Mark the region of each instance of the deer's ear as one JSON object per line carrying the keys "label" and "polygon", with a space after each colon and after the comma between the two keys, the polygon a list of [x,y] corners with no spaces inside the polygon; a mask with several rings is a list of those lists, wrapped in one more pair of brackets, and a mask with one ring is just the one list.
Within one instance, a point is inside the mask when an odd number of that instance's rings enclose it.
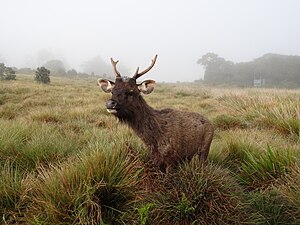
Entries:
{"label": "deer's ear", "polygon": [[138,88],[142,93],[146,94],[150,94],[154,89],[156,85],[156,82],[153,80],[148,80],[144,81],[140,84],[138,84]]}
{"label": "deer's ear", "polygon": [[115,84],[114,83],[114,82],[104,79],[99,79],[98,82],[99,85],[104,92],[109,93],[111,92]]}

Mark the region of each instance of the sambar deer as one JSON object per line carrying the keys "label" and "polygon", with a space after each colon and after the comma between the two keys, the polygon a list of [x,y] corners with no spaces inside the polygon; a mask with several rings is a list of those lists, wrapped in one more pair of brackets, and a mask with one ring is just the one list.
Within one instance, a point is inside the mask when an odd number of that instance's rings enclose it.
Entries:
{"label": "sambar deer", "polygon": [[139,73],[139,66],[132,78],[122,77],[116,66],[118,62],[111,59],[112,66],[116,77],[114,82],[106,79],[99,79],[98,82],[103,91],[107,93],[111,93],[112,97],[106,103],[107,111],[115,116],[121,121],[129,125],[147,146],[149,159],[164,172],[168,173],[171,168],[180,162],[191,159],[194,155],[198,154],[201,160],[205,161],[208,155],[214,132],[213,126],[206,117],[194,112],[186,112],[170,109],[157,110],[148,105],[141,94],[150,94],[154,89],[156,84],[154,80],[146,80],[137,84],[137,79],[152,69],[157,59],[157,54],[152,61],[151,65],[146,69]]}

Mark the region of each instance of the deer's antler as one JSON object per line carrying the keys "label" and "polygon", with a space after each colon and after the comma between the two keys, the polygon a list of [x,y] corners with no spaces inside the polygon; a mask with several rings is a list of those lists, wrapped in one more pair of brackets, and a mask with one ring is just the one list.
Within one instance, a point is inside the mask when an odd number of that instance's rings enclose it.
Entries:
{"label": "deer's antler", "polygon": [[113,60],[113,58],[111,58],[111,63],[113,67],[113,70],[117,78],[120,77],[121,77],[121,76],[116,67],[116,66],[119,61],[118,60],[116,61]]}
{"label": "deer's antler", "polygon": [[139,66],[137,69],[134,75],[133,76],[134,79],[137,79],[151,70],[155,63],[158,56],[159,55],[155,55],[154,59],[152,59],[152,62],[150,66],[141,72],[139,74]]}

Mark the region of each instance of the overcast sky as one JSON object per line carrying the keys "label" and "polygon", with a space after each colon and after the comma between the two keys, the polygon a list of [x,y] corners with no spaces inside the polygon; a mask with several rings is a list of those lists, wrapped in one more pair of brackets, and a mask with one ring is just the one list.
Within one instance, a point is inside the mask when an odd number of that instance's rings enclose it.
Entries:
{"label": "overcast sky", "polygon": [[115,0],[111,1],[91,0],[0,0],[0,61],[4,61],[9,66],[23,67],[35,63],[38,52],[43,51],[51,52],[55,58],[64,60],[69,68],[81,69],[80,64],[100,55],[105,62],[110,63],[110,57],[117,59],[129,68],[133,73],[138,65],[143,68],[148,66],[155,54],[158,54],[157,65],[144,77],[162,81],[172,82],[181,81],[193,81],[203,76],[203,68],[195,62],[208,52],[213,52],[226,59],[235,62],[250,61],[261,56],[266,53],[274,53],[290,55],[300,55],[300,0],[294,0],[160,0]]}

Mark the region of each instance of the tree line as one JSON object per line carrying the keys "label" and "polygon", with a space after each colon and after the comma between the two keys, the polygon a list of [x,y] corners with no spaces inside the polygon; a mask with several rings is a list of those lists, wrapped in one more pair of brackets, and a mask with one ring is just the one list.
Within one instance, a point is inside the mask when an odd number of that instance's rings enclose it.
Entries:
{"label": "tree line", "polygon": [[259,79],[264,80],[264,85],[271,87],[284,87],[293,88],[300,87],[300,56],[296,56],[273,54],[266,54],[249,62],[234,63],[221,57],[214,53],[207,53],[198,59],[197,63],[203,66],[205,70],[204,81],[209,84],[224,85],[253,86],[254,80]]}

